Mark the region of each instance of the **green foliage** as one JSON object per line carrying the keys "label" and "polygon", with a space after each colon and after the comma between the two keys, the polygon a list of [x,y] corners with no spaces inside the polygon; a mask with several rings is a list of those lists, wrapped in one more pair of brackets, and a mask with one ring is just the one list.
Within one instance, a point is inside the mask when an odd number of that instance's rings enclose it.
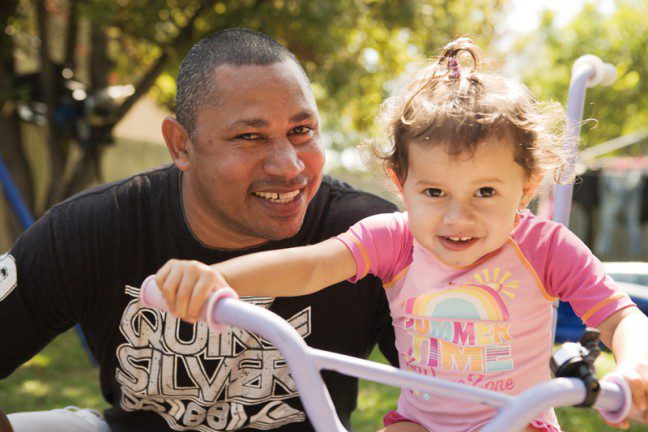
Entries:
{"label": "green foliage", "polygon": [[[600,11],[594,2],[587,3],[581,12],[565,28],[558,28],[551,13],[545,13],[539,31],[528,37],[519,41],[517,49],[524,59],[523,79],[541,99],[550,99],[566,102],[572,63],[580,56],[586,54],[595,54],[605,61],[616,65],[619,77],[611,87],[596,87],[588,90],[584,116],[596,119],[595,127],[587,126],[582,129],[585,145],[593,145],[646,127],[648,122],[648,60],[646,55],[648,46],[648,3],[643,0],[618,0],[614,13],[606,14]],[[626,152],[631,153],[634,149],[628,148]]]}
{"label": "green foliage", "polygon": [[174,88],[170,83],[175,79],[180,61],[193,43],[203,36],[228,27],[247,27],[270,34],[296,54],[311,77],[327,131],[340,131],[338,147],[353,144],[346,142],[353,131],[366,132],[373,127],[373,118],[380,103],[388,93],[387,83],[402,75],[408,64],[425,59],[450,40],[467,33],[480,35],[480,41],[487,46],[494,35],[493,27],[496,15],[507,0],[396,0],[340,0],[321,2],[306,0],[217,0],[196,20],[194,33],[188,38],[174,40],[193,12],[204,2],[163,0],[92,0],[84,4],[83,13],[95,23],[104,27],[111,39],[110,52],[115,64],[115,70],[124,82],[135,82],[163,51],[168,53],[171,59],[152,92],[159,100],[172,107]]}
{"label": "green foliage", "polygon": [[[287,46],[300,60],[311,78],[323,116],[325,130],[333,133],[334,146],[343,147],[355,144],[353,134],[371,132],[376,111],[402,74],[413,65],[437,53],[438,49],[454,38],[467,34],[475,35],[485,49],[494,37],[494,22],[508,0],[335,0],[328,1],[288,0],[86,0],[75,3],[78,17],[83,24],[78,35],[76,51],[78,60],[77,77],[86,78],[84,57],[95,48],[87,39],[87,28],[100,29],[108,36],[108,53],[112,63],[110,74],[112,84],[137,84],[164,53],[168,58],[152,92],[159,101],[172,108],[175,90],[175,79],[180,62],[190,47],[199,39],[213,32],[230,27],[245,27],[265,32]],[[20,0],[20,7],[11,27],[21,63],[38,68],[38,56],[33,5],[29,0]],[[72,0],[48,2],[51,26],[48,41],[53,53],[61,53]],[[200,13],[194,23],[191,19],[199,9]],[[191,32],[182,32],[190,22]]]}

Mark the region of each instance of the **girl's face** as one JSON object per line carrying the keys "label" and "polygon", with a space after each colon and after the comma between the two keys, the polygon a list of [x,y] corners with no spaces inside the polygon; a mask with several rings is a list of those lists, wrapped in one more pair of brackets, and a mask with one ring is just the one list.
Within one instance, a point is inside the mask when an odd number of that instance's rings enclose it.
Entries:
{"label": "girl's face", "polygon": [[505,243],[513,228],[517,210],[525,207],[537,186],[539,179],[529,177],[522,166],[515,162],[513,143],[492,139],[479,145],[474,155],[462,154],[453,156],[447,153],[445,145],[424,146],[410,143],[407,177],[401,191],[409,216],[409,225],[414,238],[446,265],[457,267],[469,266],[485,255],[498,249]]}

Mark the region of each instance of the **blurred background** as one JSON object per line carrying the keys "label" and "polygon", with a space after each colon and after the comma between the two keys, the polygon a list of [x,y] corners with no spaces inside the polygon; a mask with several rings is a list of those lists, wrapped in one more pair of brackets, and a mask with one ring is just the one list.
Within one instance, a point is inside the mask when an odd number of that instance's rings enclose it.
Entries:
{"label": "blurred background", "polygon": [[[238,25],[268,33],[295,53],[309,74],[322,117],[327,153],[326,171],[395,201],[379,169],[365,164],[357,145],[379,134],[373,120],[381,101],[393,93],[426,58],[437,54],[443,45],[460,35],[472,35],[492,60],[490,68],[523,81],[543,100],[566,101],[572,62],[587,52],[615,65],[620,76],[611,87],[598,87],[588,90],[584,117],[596,119],[584,124],[578,182],[575,188],[571,227],[599,256],[608,261],[648,261],[648,0],[427,0],[202,0],[1,0],[0,9],[0,171],[5,194],[0,194],[0,252],[6,251],[28,223],[44,213],[53,204],[93,185],[115,180],[170,161],[160,130],[161,119],[173,112],[175,80],[180,62],[194,42],[213,32]],[[65,335],[20,371],[26,375],[0,382],[0,406],[4,411],[53,408],[69,404],[105,406],[97,389],[93,370],[73,336]],[[380,412],[379,403],[394,404],[394,395],[364,387],[361,408],[374,407],[358,430],[371,430]],[[571,430],[603,430],[597,426],[573,426]],[[25,208],[15,207],[18,199]]]}
{"label": "blurred background", "polygon": [[[583,173],[576,188],[573,230],[606,260],[647,259],[648,190],[645,186],[648,148],[648,22],[647,0],[562,1],[488,0],[336,0],[321,2],[298,0],[189,1],[181,0],[2,0],[0,10],[0,155],[30,214],[37,218],[52,204],[94,184],[111,181],[169,161],[159,128],[162,119],[172,111],[178,65],[193,43],[212,32],[232,26],[244,26],[270,34],[296,54],[310,76],[322,116],[328,157],[326,170],[382,194],[386,193],[380,170],[368,169],[357,151],[357,145],[378,132],[373,120],[380,102],[406,80],[409,73],[451,39],[466,34],[473,36],[493,61],[490,67],[526,82],[541,99],[565,102],[572,61],[584,53],[593,53],[616,66],[620,77],[611,88],[599,87],[589,90],[584,117],[596,119],[583,127]],[[23,227],[6,199],[0,198],[0,250],[7,250]]]}

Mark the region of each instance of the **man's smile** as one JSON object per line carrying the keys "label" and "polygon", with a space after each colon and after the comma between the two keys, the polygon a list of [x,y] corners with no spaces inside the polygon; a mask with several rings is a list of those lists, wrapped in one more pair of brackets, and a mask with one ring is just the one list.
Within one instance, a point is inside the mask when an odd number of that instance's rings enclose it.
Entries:
{"label": "man's smile", "polygon": [[273,203],[286,204],[294,201],[296,197],[300,194],[300,190],[296,190],[288,192],[253,192],[254,195],[267,200]]}

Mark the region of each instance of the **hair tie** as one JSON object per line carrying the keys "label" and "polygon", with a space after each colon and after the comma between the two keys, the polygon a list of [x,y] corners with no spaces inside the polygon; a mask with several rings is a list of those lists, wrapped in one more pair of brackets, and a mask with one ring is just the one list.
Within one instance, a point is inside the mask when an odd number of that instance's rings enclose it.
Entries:
{"label": "hair tie", "polygon": [[456,57],[453,56],[448,59],[448,63],[447,65],[449,72],[449,76],[452,78],[459,78],[461,74],[460,69],[459,63]]}

